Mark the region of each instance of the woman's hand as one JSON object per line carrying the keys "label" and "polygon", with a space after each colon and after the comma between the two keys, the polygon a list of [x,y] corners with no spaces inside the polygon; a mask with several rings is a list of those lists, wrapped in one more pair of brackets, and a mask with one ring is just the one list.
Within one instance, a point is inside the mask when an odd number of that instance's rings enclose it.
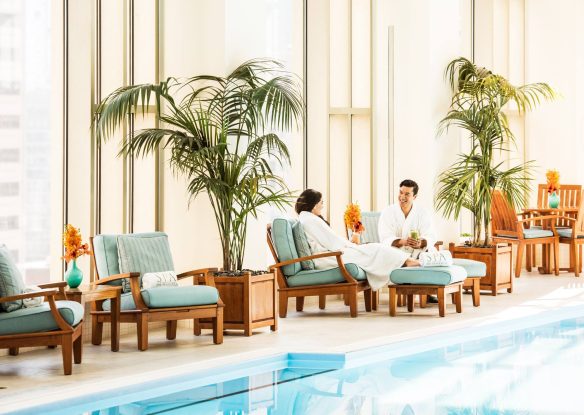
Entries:
{"label": "woman's hand", "polygon": [[357,244],[361,243],[360,242],[360,237],[361,233],[359,232],[353,232],[351,236],[351,242]]}

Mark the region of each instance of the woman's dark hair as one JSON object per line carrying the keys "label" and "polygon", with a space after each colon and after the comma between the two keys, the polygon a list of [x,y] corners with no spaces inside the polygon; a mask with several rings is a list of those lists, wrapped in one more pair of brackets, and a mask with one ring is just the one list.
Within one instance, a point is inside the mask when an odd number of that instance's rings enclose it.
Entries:
{"label": "woman's dark hair", "polygon": [[[296,202],[295,207],[295,211],[299,214],[304,211],[311,212],[316,205],[322,200],[322,193],[312,189],[306,189],[301,193]],[[330,226],[330,224],[320,215],[318,216]]]}

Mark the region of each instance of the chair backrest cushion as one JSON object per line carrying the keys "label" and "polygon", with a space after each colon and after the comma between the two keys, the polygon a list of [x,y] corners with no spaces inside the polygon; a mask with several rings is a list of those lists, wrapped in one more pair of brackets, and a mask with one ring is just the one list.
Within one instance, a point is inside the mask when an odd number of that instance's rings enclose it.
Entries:
{"label": "chair backrest cushion", "polygon": [[371,211],[369,212],[362,212],[361,217],[362,222],[365,229],[361,236],[361,243],[379,243],[380,241],[378,228],[381,212]]}
{"label": "chair backrest cushion", "polygon": [[[5,297],[22,294],[25,288],[24,281],[6,245],[2,244],[0,247],[0,297]],[[22,303],[21,299],[16,301],[0,303],[0,308],[5,311],[9,312],[17,310],[22,307]]]}
{"label": "chair backrest cushion", "polygon": [[[280,262],[299,258],[293,237],[292,226],[298,221],[291,219],[277,218],[273,221],[271,229],[274,246]],[[282,267],[283,274],[287,276],[292,276],[301,271],[301,263],[295,263]]]}
{"label": "chair backrest cushion", "polygon": [[[174,266],[168,241],[168,236],[164,233],[154,233],[147,236],[144,234],[130,234],[117,236],[118,254],[119,268],[121,273],[137,272],[141,274],[140,278],[146,273],[169,271],[174,271]],[[130,287],[128,279],[123,279],[123,292],[130,292]]]}
{"label": "chair backrest cushion", "polygon": [[[303,257],[308,256],[312,254],[307,238],[301,223],[298,221],[292,225],[292,229],[293,237],[296,249],[299,257]],[[306,260],[300,262],[302,270],[315,270],[315,265],[313,260]]]}

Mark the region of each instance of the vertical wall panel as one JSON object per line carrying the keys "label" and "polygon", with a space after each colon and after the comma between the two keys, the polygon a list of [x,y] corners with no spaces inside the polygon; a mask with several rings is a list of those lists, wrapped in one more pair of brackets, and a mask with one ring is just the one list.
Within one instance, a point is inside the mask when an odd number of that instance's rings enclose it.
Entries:
{"label": "vertical wall panel", "polygon": [[351,93],[352,101],[351,106],[358,108],[369,108],[371,104],[370,100],[371,74],[371,29],[370,0],[352,0],[351,49],[352,60],[351,61],[351,85],[352,89]]}
{"label": "vertical wall panel", "polygon": [[323,195],[325,206],[330,211],[329,221],[331,225],[339,235],[343,235],[343,214],[346,206],[350,198],[350,192],[351,172],[349,168],[351,154],[350,147],[350,127],[347,115],[334,115],[330,117],[331,149],[335,149],[330,154],[330,195]]}
{"label": "vertical wall panel", "polygon": [[329,34],[330,48],[330,107],[347,107],[351,106],[350,100],[351,82],[351,63],[350,59],[351,37],[351,0],[330,0],[330,30]]}
{"label": "vertical wall panel", "polygon": [[370,116],[363,116],[355,115],[352,117],[351,152],[351,197],[353,202],[358,202],[362,210],[366,211],[371,209],[370,203],[371,197],[371,160],[370,153],[371,149],[370,130]]}

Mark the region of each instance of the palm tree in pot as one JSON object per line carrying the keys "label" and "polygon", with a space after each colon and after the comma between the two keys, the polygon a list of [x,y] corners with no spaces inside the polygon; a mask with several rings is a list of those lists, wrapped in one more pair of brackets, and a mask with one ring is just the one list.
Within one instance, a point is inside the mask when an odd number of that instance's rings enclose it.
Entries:
{"label": "palm tree in pot", "polygon": [[257,217],[259,207],[271,205],[281,208],[290,202],[292,195],[284,181],[273,170],[274,164],[289,165],[289,152],[285,143],[275,131],[287,131],[297,128],[304,116],[304,106],[299,79],[283,69],[281,64],[272,60],[256,59],[245,62],[225,77],[204,75],[184,79],[170,78],[158,84],[146,84],[121,87],[113,92],[100,103],[95,113],[93,126],[98,143],[105,141],[133,114],[144,116],[150,104],[155,104],[155,113],[163,125],[159,128],[146,128],[122,138],[119,156],[144,156],[155,153],[160,147],[168,150],[171,169],[188,178],[188,192],[191,199],[203,193],[208,195],[216,220],[223,251],[223,270],[242,269],[246,242],[248,218],[250,214]]}
{"label": "palm tree in pot", "polygon": [[504,162],[495,162],[495,153],[509,151],[515,144],[515,138],[509,127],[508,118],[504,111],[505,107],[515,104],[520,114],[535,108],[543,100],[552,100],[556,95],[547,83],[534,83],[516,87],[503,77],[476,65],[467,59],[462,57],[450,61],[444,75],[449,81],[453,95],[449,111],[440,123],[438,132],[442,133],[453,125],[467,131],[470,142],[470,149],[467,153],[459,154],[456,161],[438,177],[438,188],[435,198],[436,208],[442,212],[444,217],[458,219],[462,208],[469,210],[474,218],[473,246],[488,246],[490,238],[491,200],[493,190],[498,189],[505,194],[512,206],[524,206],[529,189],[531,161],[526,162],[507,168]]}

